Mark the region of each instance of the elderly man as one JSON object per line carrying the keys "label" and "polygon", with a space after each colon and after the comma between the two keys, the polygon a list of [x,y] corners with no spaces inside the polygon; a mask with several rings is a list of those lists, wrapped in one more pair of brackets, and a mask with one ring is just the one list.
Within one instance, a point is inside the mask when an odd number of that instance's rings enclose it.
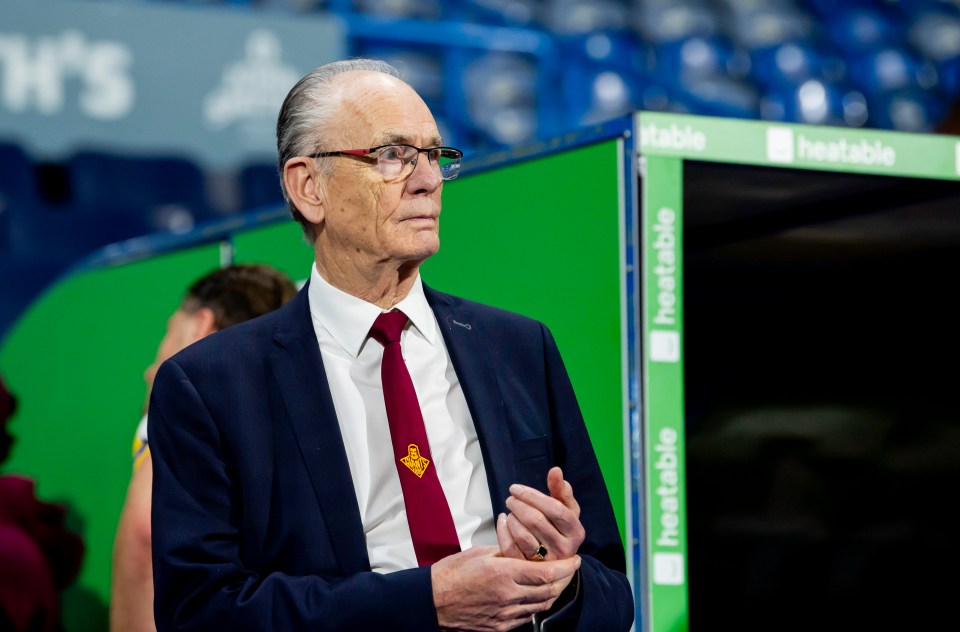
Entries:
{"label": "elderly man", "polygon": [[571,385],[550,332],[537,321],[434,291],[420,282],[419,267],[438,250],[442,185],[458,174],[461,152],[443,145],[434,118],[420,97],[385,63],[359,59],[332,63],[314,70],[294,86],[281,108],[277,129],[281,182],[293,214],[314,246],[315,260],[308,285],[284,307],[270,315],[210,336],[164,363],[157,374],[150,410],[154,476],[155,611],[159,630],[504,630],[530,628],[611,631],[630,629],[633,619],[632,593],[625,575],[623,549],[609,500]]}

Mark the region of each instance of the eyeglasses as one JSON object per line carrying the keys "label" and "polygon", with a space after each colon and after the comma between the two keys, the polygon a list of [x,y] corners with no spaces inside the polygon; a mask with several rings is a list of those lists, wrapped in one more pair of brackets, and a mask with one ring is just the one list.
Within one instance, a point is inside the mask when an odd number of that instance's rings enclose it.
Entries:
{"label": "eyeglasses", "polygon": [[315,158],[331,156],[341,156],[372,157],[383,177],[388,180],[396,180],[408,177],[414,170],[421,152],[426,153],[430,164],[436,166],[443,180],[453,180],[458,176],[461,164],[462,152],[457,149],[449,147],[419,148],[411,145],[401,144],[395,144],[368,148],[314,153],[311,157]]}

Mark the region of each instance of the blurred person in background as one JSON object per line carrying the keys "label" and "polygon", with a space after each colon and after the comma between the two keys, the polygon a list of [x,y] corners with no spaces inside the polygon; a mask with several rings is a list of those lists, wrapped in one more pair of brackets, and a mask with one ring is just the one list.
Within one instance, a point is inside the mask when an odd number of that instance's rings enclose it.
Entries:
{"label": "blurred person in background", "polygon": [[[459,173],[461,151],[444,145],[431,110],[392,66],[377,60],[353,59],[321,65],[290,90],[277,119],[278,161],[285,196],[315,254],[308,285],[277,312],[202,340],[160,365],[149,407],[153,465],[155,612],[159,630],[281,630],[418,632],[441,629],[498,631],[526,629],[623,632],[634,620],[632,591],[625,574],[624,549],[608,493],[561,355],[547,327],[536,320],[435,291],[420,281],[419,266],[438,250],[442,187]],[[489,257],[502,256],[491,243]]]}
{"label": "blurred person in background", "polygon": [[[277,309],[296,293],[296,287],[288,277],[269,266],[260,264],[238,264],[212,271],[192,284],[180,305],[168,319],[166,332],[159,345],[155,361],[144,371],[148,399],[159,364],[190,344],[219,330]],[[151,543],[151,493],[153,468],[149,447],[147,418],[145,414],[137,428],[133,450],[133,472],[115,538],[110,613],[110,628],[115,632],[136,632],[156,630],[153,613],[153,589]]]}
{"label": "blurred person in background", "polygon": [[[4,632],[59,632],[63,630],[60,603],[61,592],[75,580],[80,570],[84,549],[82,539],[65,527],[65,511],[62,506],[41,501],[36,497],[34,481],[18,475],[6,474],[0,477],[0,629]],[[0,376],[0,465],[5,463],[14,440],[7,430],[7,423],[16,411],[16,401]]]}

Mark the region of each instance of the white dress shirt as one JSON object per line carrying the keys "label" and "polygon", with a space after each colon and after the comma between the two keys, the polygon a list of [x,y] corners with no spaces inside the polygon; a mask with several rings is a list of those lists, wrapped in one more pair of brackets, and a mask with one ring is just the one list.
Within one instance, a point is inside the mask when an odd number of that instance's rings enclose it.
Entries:
{"label": "white dress shirt", "polygon": [[[380,376],[383,347],[368,334],[377,316],[383,311],[379,307],[337,289],[321,278],[314,264],[308,294],[311,313],[354,484],[372,570],[384,573],[417,566],[389,431]],[[411,319],[401,336],[402,353],[418,396],[432,456],[463,550],[479,545],[496,544],[496,530],[481,450],[471,415],[434,314],[428,305],[419,276],[407,296],[395,306]]]}

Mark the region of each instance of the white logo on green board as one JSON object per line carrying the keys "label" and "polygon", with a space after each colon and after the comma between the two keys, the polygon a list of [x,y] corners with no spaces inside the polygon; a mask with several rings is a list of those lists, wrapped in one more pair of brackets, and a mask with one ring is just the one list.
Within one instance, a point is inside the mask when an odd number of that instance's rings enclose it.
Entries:
{"label": "white logo on green board", "polygon": [[656,546],[664,548],[680,548],[680,533],[681,522],[680,517],[678,432],[671,428],[662,428],[657,435],[657,442],[654,447],[656,479],[654,493],[657,499],[660,512],[659,524],[654,525],[654,539]]}
{"label": "white logo on green board", "polygon": [[796,146],[797,158],[801,160],[808,160],[827,163],[893,167],[896,162],[896,153],[892,146],[884,145],[880,140],[870,141],[863,139],[852,142],[842,138],[836,141],[822,141],[809,139],[802,134],[798,134]]}
{"label": "white logo on green board", "polygon": [[767,129],[766,141],[767,139],[767,159],[772,162],[781,163],[791,163],[794,159],[794,139],[793,132],[790,128],[776,127],[771,127]]}
{"label": "white logo on green board", "polygon": [[[673,209],[664,207],[658,210],[650,232],[653,241],[652,250],[655,260],[652,264],[653,277],[656,284],[655,312],[653,316],[653,325],[675,327],[677,323],[677,238],[676,213]],[[663,335],[670,332],[652,332],[651,339],[651,350],[657,350],[658,358],[651,354],[651,359],[670,358],[674,361],[679,358],[679,343],[674,344],[668,336]]]}
{"label": "white logo on green board", "polygon": [[664,362],[678,362],[680,359],[680,337],[677,331],[651,330],[649,340],[650,346],[649,353],[651,361]]}
{"label": "white logo on green board", "polygon": [[956,171],[957,175],[960,175],[960,142],[958,142],[955,147],[955,159]]}
{"label": "white logo on green board", "polygon": [[667,127],[662,127],[654,123],[649,123],[642,126],[640,130],[641,136],[641,148],[647,148],[670,149],[680,151],[692,151],[701,152],[705,151],[707,143],[706,136],[703,132],[695,129],[690,124],[682,126],[672,123]]}
{"label": "white logo on green board", "polygon": [[653,554],[653,583],[661,585],[683,585],[685,576],[683,555],[679,553],[670,553],[658,552]]}
{"label": "white logo on green board", "polygon": [[802,132],[795,134],[790,128],[780,127],[768,127],[766,136],[768,161],[776,163],[791,163],[796,160],[831,164],[893,167],[896,163],[896,153],[895,149],[879,140],[856,139],[852,140],[841,138],[834,140],[819,140],[811,138]]}

